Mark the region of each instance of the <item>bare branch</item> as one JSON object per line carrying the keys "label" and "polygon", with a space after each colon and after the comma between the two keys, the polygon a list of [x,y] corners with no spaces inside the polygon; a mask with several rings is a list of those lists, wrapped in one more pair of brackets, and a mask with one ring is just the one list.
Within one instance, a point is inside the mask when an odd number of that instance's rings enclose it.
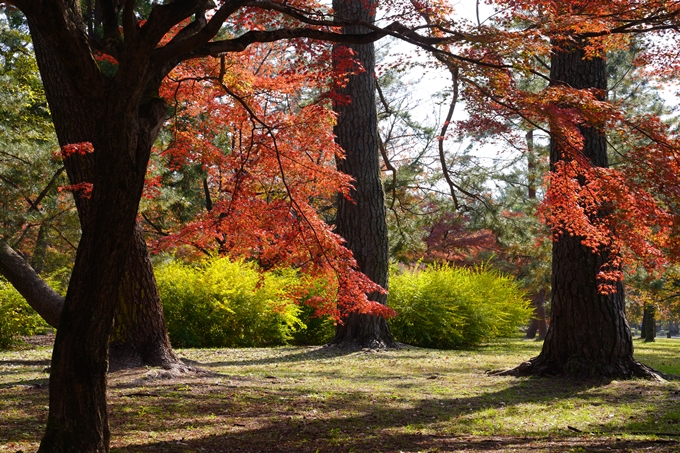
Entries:
{"label": "bare branch", "polygon": [[61,167],[53,176],[45,188],[43,189],[34,202],[31,203],[31,208],[37,211],[39,209],[39,205],[44,198],[49,192],[53,188],[62,172],[65,170],[65,167]]}
{"label": "bare branch", "polygon": [[458,79],[459,73],[459,68],[456,66],[450,66],[449,68],[451,72],[452,80],[452,87],[453,91],[452,98],[446,118],[442,127],[438,141],[438,146],[440,162],[444,178],[448,185],[450,190],[450,194],[454,204],[454,209],[458,211],[459,203],[455,191],[456,188],[458,188],[452,180],[448,168],[444,148],[444,139],[452,118],[458,98],[459,92],[459,83]]}

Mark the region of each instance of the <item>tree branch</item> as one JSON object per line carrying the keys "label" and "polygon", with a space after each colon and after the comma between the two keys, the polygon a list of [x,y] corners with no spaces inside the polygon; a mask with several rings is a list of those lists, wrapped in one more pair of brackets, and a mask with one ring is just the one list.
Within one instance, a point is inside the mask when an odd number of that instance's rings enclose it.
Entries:
{"label": "tree branch", "polygon": [[212,5],[211,0],[185,0],[183,1],[176,1],[165,4],[158,4],[154,5],[146,22],[141,29],[141,40],[147,43],[151,48],[155,48],[163,37],[175,26],[198,12],[206,10]]}
{"label": "tree branch", "polygon": [[64,303],[63,297],[57,293],[43,280],[38,275],[35,271],[20,254],[4,243],[0,243],[0,275],[6,278],[47,323],[54,327],[58,327],[61,313]]}
{"label": "tree branch", "polygon": [[61,167],[53,176],[47,185],[43,190],[38,196],[35,201],[36,202],[31,203],[32,209],[37,210],[42,200],[48,193],[55,184],[58,178],[65,169],[65,167]]}
{"label": "tree branch", "polygon": [[55,1],[49,1],[41,2],[40,6],[35,9],[21,9],[27,19],[33,41],[43,40],[45,47],[50,49],[62,63],[72,84],[77,85],[80,80],[91,80],[95,86],[88,87],[99,95],[103,91],[99,82],[103,82],[104,76],[100,73],[99,68],[91,53],[86,29],[82,19],[79,2],[75,0],[66,0],[61,2]]}

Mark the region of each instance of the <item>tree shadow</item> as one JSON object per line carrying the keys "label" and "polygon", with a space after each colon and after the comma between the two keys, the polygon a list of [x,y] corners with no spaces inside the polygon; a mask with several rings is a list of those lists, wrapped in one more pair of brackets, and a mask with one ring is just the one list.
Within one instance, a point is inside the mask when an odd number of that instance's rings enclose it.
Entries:
{"label": "tree shadow", "polygon": [[[182,378],[161,378],[112,384],[110,394],[111,421],[114,443],[125,436],[140,440],[139,433],[156,433],[164,442],[145,440],[127,441],[111,452],[129,453],[173,452],[388,452],[463,451],[495,452],[582,451],[586,452],[637,451],[665,452],[680,451],[680,444],[675,440],[615,440],[633,432],[680,437],[680,403],[680,393],[676,386],[660,386],[639,381],[620,384],[620,393],[606,387],[613,382],[607,379],[577,381],[564,378],[492,378],[479,375],[474,395],[447,392],[437,393],[437,388],[453,388],[457,379],[471,379],[470,373],[445,368],[436,373],[424,372],[420,375],[391,373],[387,368],[382,374],[353,377],[354,388],[323,388],[324,377],[333,378],[334,371],[314,371],[312,375],[275,375],[278,370],[266,368],[251,376],[218,374],[203,376],[188,374]],[[576,405],[607,404],[635,406],[646,401],[651,391],[665,401],[654,410],[634,411],[635,418],[589,426],[570,426],[570,421],[558,422],[558,429],[534,428],[519,429],[516,436],[503,426],[494,431],[493,424],[502,423],[501,411],[520,410],[526,405],[537,404],[548,407],[566,401]],[[38,441],[43,431],[47,388],[10,388],[0,387],[14,408],[0,424],[0,444],[28,438]],[[318,354],[318,350],[306,350],[278,357],[260,359],[206,362],[207,367],[271,364],[338,357],[347,354]],[[377,380],[386,380],[386,391],[376,396],[360,389]],[[391,389],[397,403],[389,401]],[[429,392],[419,391],[428,384]]]}
{"label": "tree shadow", "polygon": [[302,362],[330,359],[354,354],[371,353],[366,351],[347,350],[347,349],[319,346],[321,347],[307,347],[307,350],[290,354],[282,354],[278,356],[258,359],[250,359],[218,361],[203,362],[182,357],[181,360],[189,365],[203,367],[213,368],[218,367],[241,366],[264,365],[281,363]]}
{"label": "tree shadow", "polygon": [[[557,433],[527,430],[515,436],[489,434],[477,435],[465,427],[464,418],[471,414],[530,403],[552,403],[563,398],[576,396],[586,402],[594,397],[587,392],[599,389],[601,381],[577,382],[555,378],[518,381],[503,390],[471,397],[415,399],[406,407],[383,407],[372,402],[370,396],[362,392],[348,393],[342,397],[321,401],[304,400],[304,394],[310,390],[268,390],[266,396],[243,405],[235,402],[241,389],[232,389],[219,398],[209,394],[193,395],[189,393],[183,396],[181,404],[193,414],[229,414],[220,423],[220,431],[191,440],[192,432],[199,431],[216,423],[208,418],[180,422],[176,419],[159,420],[144,426],[143,430],[172,433],[176,440],[148,444],[142,443],[111,450],[115,452],[150,452],[154,451],[181,452],[199,451],[204,452],[407,452],[436,451],[525,452],[540,451],[571,452],[575,451],[592,452],[631,451],[674,452],[680,448],[680,442],[673,440],[640,440],[616,438],[624,433],[628,425],[613,426],[606,432],[601,428],[596,432],[575,432],[564,423]],[[144,407],[152,407],[163,399],[159,393],[139,403]],[[293,401],[295,405],[271,407],[271,400]],[[627,404],[645,400],[644,395],[628,395]],[[343,416],[348,405],[353,408],[353,415]],[[458,424],[447,424],[454,418],[462,419]],[[113,433],[125,426],[116,425]],[[614,401],[619,395],[610,395]]]}
{"label": "tree shadow", "polygon": [[50,365],[51,359],[37,360],[29,360],[13,359],[11,360],[0,360],[0,366],[23,366],[27,367],[36,366],[36,367],[41,366],[45,367]]}

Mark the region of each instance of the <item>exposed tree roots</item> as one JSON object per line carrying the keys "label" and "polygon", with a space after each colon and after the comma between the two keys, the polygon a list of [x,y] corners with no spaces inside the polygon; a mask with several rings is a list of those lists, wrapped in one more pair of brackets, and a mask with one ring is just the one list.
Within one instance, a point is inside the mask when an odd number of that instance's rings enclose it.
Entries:
{"label": "exposed tree roots", "polygon": [[401,349],[406,346],[391,339],[387,340],[383,338],[345,339],[347,338],[339,339],[336,338],[325,346],[327,348],[332,348],[347,351],[370,350],[374,351],[391,350],[396,350]]}
{"label": "exposed tree roots", "polygon": [[633,359],[621,360],[614,364],[608,363],[599,363],[587,360],[583,358],[574,357],[561,364],[553,360],[549,360],[540,354],[539,356],[522,363],[516,367],[509,370],[499,371],[490,374],[501,376],[536,376],[540,377],[551,376],[564,376],[576,379],[606,378],[620,379],[642,378],[663,381],[673,378],[651,368]]}

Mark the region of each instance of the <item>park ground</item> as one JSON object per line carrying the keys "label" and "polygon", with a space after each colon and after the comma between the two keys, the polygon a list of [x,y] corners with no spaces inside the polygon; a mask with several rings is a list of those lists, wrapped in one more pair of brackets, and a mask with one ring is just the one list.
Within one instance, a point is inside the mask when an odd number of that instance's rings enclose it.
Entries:
{"label": "park ground", "polygon": [[[363,351],[348,353],[321,347],[291,347],[240,349],[183,349],[176,352],[198,371],[177,375],[161,369],[139,368],[109,374],[109,398],[113,453],[263,452],[625,452],[680,452],[680,381],[615,380],[577,381],[554,378],[522,378],[491,376],[487,371],[509,368],[539,353],[539,342],[513,339],[472,350],[431,350],[411,347],[390,351]],[[36,452],[48,411],[49,344],[35,344],[0,353],[0,452]],[[636,358],[666,373],[680,374],[680,339],[659,339],[651,345],[635,340]]]}

